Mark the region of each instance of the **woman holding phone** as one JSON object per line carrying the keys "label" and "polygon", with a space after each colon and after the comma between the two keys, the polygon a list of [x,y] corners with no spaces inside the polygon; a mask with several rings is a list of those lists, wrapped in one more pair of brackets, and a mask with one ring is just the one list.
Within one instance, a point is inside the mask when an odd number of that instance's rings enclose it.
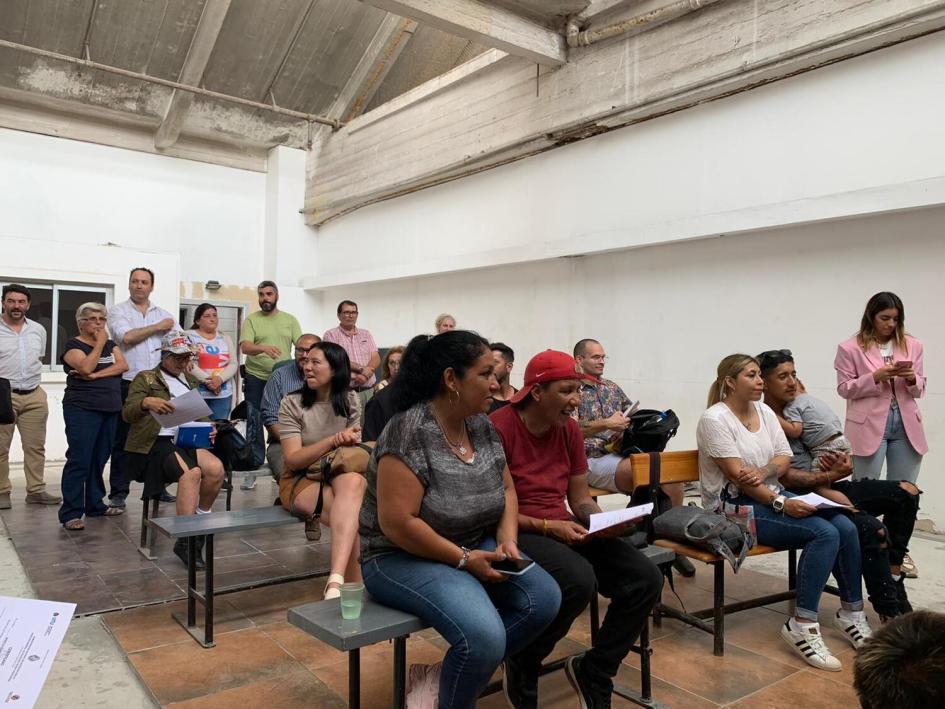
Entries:
{"label": "woman holding phone", "polygon": [[438,685],[439,707],[472,708],[500,662],[509,655],[520,652],[539,635],[558,613],[561,595],[554,579],[535,563],[519,575],[501,574],[492,564],[519,558],[517,496],[499,437],[485,416],[498,386],[494,372],[494,360],[487,341],[472,332],[454,330],[432,337],[420,334],[409,343],[392,388],[398,412],[380,433],[367,473],[367,487],[360,513],[361,561],[365,586],[375,600],[418,616],[434,627],[450,645],[442,664]]}
{"label": "woman holding phone", "polygon": [[923,347],[919,340],[906,333],[904,307],[899,297],[890,292],[879,292],[868,300],[858,334],[839,345],[834,363],[838,381],[838,394],[848,401],[844,431],[852,446],[855,479],[879,479],[885,462],[887,479],[916,483],[923,455],[928,449],[917,399],[923,395],[927,386],[923,368]]}

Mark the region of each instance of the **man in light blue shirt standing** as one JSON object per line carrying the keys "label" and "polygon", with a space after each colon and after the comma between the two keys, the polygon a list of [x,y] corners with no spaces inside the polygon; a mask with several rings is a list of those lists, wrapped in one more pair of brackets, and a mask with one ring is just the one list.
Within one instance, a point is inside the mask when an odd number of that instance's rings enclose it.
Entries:
{"label": "man in light blue shirt standing", "polygon": [[[154,286],[154,273],[146,267],[137,267],[131,270],[129,278],[129,299],[113,306],[108,312],[108,327],[114,340],[119,344],[130,368],[123,374],[121,383],[122,401],[126,400],[130,384],[139,371],[156,367],[160,361],[160,343],[162,335],[173,328],[180,329],[176,319],[169,312],[150,302],[149,298]],[[120,418],[118,424],[111,460],[109,479],[109,506],[123,508],[130,488],[130,479],[125,460],[124,449],[130,425]],[[173,502],[175,498],[165,492],[160,499],[165,502]]]}

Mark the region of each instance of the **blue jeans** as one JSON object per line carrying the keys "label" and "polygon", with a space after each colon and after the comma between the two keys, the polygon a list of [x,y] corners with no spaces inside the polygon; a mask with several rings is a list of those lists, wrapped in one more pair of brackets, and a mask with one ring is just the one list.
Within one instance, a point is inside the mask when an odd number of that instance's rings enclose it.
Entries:
{"label": "blue jeans", "polygon": [[67,441],[66,462],[62,473],[61,486],[63,501],[59,511],[60,524],[75,519],[81,519],[83,515],[95,516],[104,514],[109,508],[101,501],[105,494],[103,470],[111,454],[119,416],[119,412],[103,412],[84,409],[71,405],[63,405],[63,414]]}
{"label": "blue jeans", "polygon": [[205,402],[211,411],[211,418],[215,420],[228,420],[232,407],[232,395],[227,397],[206,399]]}
{"label": "blue jeans", "polygon": [[265,459],[265,452],[264,433],[261,414],[261,404],[266,381],[255,377],[247,373],[245,379],[245,387],[244,392],[247,405],[247,439],[252,447],[255,467],[261,466]]}
{"label": "blue jeans", "polygon": [[876,452],[870,456],[853,456],[854,469],[853,480],[880,479],[884,461],[886,464],[886,480],[916,482],[922,461],[922,455],[916,452],[909,441],[903,426],[899,406],[889,408],[884,435]]}
{"label": "blue jeans", "polygon": [[[796,613],[798,617],[813,621],[817,620],[820,597],[832,571],[838,585],[843,609],[850,610],[863,610],[862,581],[862,559],[856,525],[844,512],[833,510],[821,510],[807,518],[795,518],[776,512],[770,507],[753,500],[744,494],[730,501],[736,504],[753,506],[758,539],[761,544],[783,548],[802,547],[797,572],[797,584]],[[793,493],[782,491],[785,497],[795,497]]]}
{"label": "blue jeans", "polygon": [[[439,707],[461,709],[475,706],[478,697],[503,659],[524,649],[545,629],[557,615],[561,598],[559,587],[552,577],[536,564],[521,576],[512,576],[505,582],[484,584],[468,572],[403,552],[395,552],[372,559],[361,566],[365,585],[373,598],[383,604],[415,614],[434,627],[451,646],[444,658],[439,688]],[[478,548],[491,551],[495,550],[495,539],[485,538]]]}

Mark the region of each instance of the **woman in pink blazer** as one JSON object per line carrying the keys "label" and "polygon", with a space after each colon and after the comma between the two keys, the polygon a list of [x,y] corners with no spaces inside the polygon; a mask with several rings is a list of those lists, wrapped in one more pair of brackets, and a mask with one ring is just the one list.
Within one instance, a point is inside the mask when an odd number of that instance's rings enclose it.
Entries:
{"label": "woman in pink blazer", "polygon": [[851,441],[854,464],[854,479],[879,479],[885,461],[887,479],[916,482],[923,455],[928,449],[922,423],[922,415],[915,400],[925,393],[926,383],[923,368],[923,349],[920,341],[905,333],[903,302],[893,293],[881,291],[868,300],[858,334],[839,345],[834,363],[838,379],[838,392],[847,402],[845,435]]}

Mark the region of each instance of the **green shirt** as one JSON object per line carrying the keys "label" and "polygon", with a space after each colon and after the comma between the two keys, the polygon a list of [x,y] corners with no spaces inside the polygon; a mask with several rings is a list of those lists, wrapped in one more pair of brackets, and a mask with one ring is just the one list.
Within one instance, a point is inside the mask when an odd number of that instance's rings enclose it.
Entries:
{"label": "green shirt", "polygon": [[293,315],[280,311],[267,315],[260,311],[256,311],[248,316],[244,322],[240,340],[257,345],[265,345],[278,347],[281,353],[278,359],[274,359],[265,354],[247,355],[246,370],[249,375],[267,381],[276,362],[293,359],[293,346],[302,334],[299,323]]}

